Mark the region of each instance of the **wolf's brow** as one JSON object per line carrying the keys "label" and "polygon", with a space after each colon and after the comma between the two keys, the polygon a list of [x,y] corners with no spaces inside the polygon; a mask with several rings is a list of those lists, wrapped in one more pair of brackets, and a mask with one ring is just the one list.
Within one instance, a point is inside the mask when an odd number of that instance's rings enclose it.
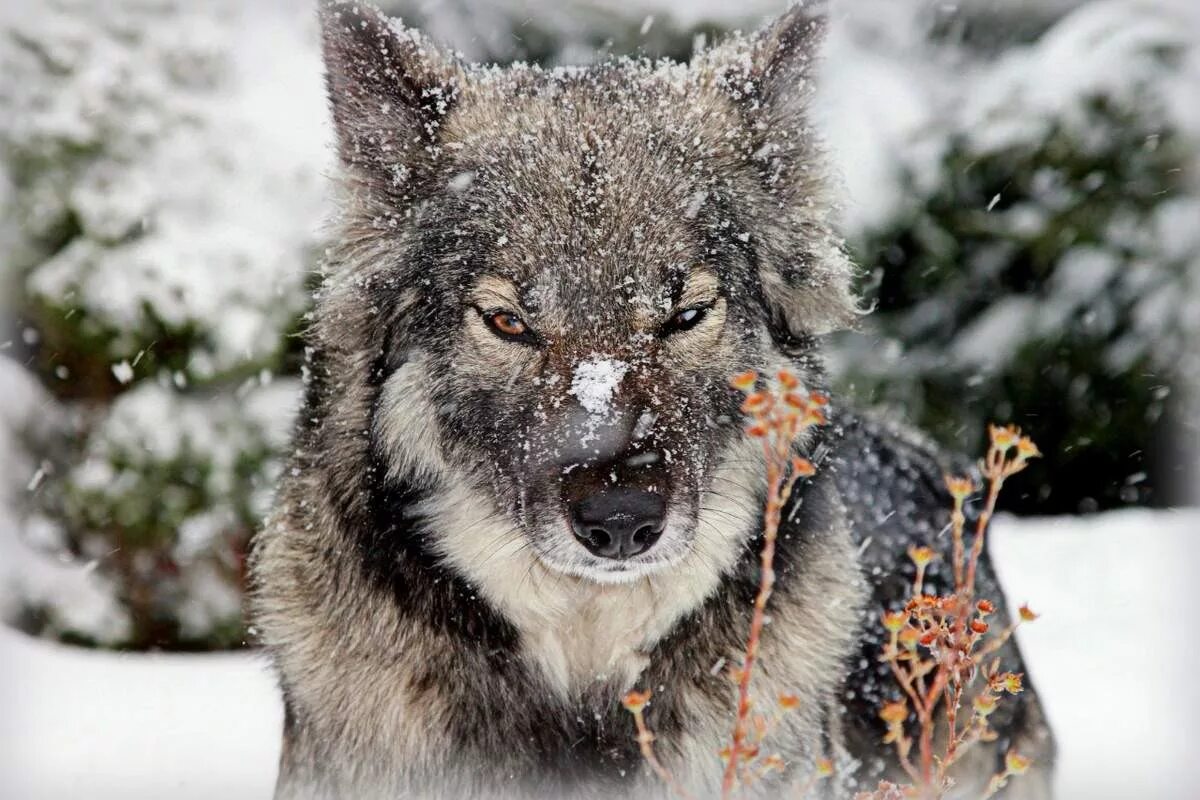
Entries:
{"label": "wolf's brow", "polygon": [[702,266],[691,270],[684,279],[682,287],[677,300],[677,305],[685,305],[713,300],[719,292],[720,285],[717,277],[712,270]]}
{"label": "wolf's brow", "polygon": [[481,305],[488,305],[497,304],[514,311],[522,310],[522,305],[515,285],[509,280],[495,276],[482,276],[471,291],[469,295],[471,302]]}

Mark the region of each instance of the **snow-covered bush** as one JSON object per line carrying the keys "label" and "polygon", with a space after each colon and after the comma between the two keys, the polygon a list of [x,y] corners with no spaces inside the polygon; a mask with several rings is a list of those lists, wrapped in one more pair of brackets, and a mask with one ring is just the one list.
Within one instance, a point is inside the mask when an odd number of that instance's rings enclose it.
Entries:
{"label": "snow-covered bush", "polygon": [[82,618],[65,590],[60,597],[15,575],[24,602],[6,604],[6,614],[27,628],[108,646],[225,647],[242,641],[241,562],[249,536],[263,514],[298,396],[299,381],[271,376],[297,370],[295,330],[308,302],[306,283],[320,249],[319,232],[327,204],[324,176],[328,159],[314,17],[280,2],[247,4],[226,0],[196,4],[178,0],[52,0],[0,19],[0,145],[3,263],[9,348],[38,373],[53,396],[43,399],[63,424],[36,443],[31,475],[16,476],[14,484],[28,490],[9,532],[45,560],[86,563],[97,578],[63,576],[114,602],[117,613]]}
{"label": "snow-covered bush", "polygon": [[9,268],[25,273],[26,310],[47,340],[44,352],[69,372],[72,395],[110,395],[116,388],[109,363],[138,360],[137,374],[152,374],[164,366],[194,381],[276,364],[286,344],[279,334],[290,327],[306,305],[303,265],[310,261],[323,197],[319,162],[307,165],[275,147],[269,133],[240,109],[234,29],[228,18],[236,4],[129,0],[101,5],[83,0],[55,0],[13,23],[4,46],[0,147],[14,188],[13,218],[27,245]]}
{"label": "snow-covered bush", "polygon": [[1029,471],[1037,490],[1015,503],[1044,513],[1165,499],[1168,481],[1158,474],[1148,453],[1168,411],[1183,413],[1177,400],[1196,371],[1200,312],[1200,195],[1196,180],[1197,128],[1187,87],[1197,86],[1197,32],[1162,9],[1149,14],[1145,3],[1116,1],[1085,4],[1057,21],[1043,34],[984,63],[941,51],[946,68],[961,71],[967,79],[949,83],[940,98],[937,124],[915,129],[895,166],[897,192],[890,213],[848,232],[867,274],[865,290],[878,309],[864,322],[867,338],[847,337],[837,363],[844,379],[865,396],[904,407],[906,414],[961,450],[970,451],[988,420],[1016,420],[1036,435],[1048,457]]}
{"label": "snow-covered bush", "polygon": [[[200,646],[231,646],[243,638],[240,599],[245,554],[250,535],[268,508],[270,491],[279,471],[278,454],[285,448],[298,394],[292,379],[264,385],[253,379],[234,393],[180,393],[170,382],[145,381],[120,397],[88,431],[80,453],[73,453],[65,473],[46,482],[41,505],[62,527],[69,552],[86,561],[95,561],[117,580],[116,595],[130,616],[129,644],[144,647],[164,643]],[[91,638],[86,631],[64,630],[75,637]]]}

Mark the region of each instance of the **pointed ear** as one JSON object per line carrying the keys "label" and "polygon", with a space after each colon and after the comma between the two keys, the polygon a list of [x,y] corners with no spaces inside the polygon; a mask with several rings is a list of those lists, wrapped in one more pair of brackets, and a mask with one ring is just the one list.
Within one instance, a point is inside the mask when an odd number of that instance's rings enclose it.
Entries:
{"label": "pointed ear", "polygon": [[793,125],[804,124],[815,87],[815,72],[827,28],[825,4],[810,2],[793,6],[754,36],[751,48],[749,77],[755,86],[759,110],[775,122]]}
{"label": "pointed ear", "polygon": [[462,76],[458,61],[445,55],[416,31],[400,27],[376,9],[359,3],[322,1],[319,8],[328,92],[341,162],[357,177],[395,197],[408,197],[411,178],[430,158],[431,145],[436,143],[440,121],[457,99]]}
{"label": "pointed ear", "polygon": [[828,219],[834,206],[826,187],[826,160],[809,113],[827,24],[824,2],[808,2],[791,8],[766,27],[748,37],[732,39],[712,50],[706,59],[715,79],[739,109],[750,132],[752,159],[768,199],[762,207],[750,210],[763,222],[757,250],[760,284],[775,332],[797,341],[852,325],[860,314],[852,287],[854,269]]}

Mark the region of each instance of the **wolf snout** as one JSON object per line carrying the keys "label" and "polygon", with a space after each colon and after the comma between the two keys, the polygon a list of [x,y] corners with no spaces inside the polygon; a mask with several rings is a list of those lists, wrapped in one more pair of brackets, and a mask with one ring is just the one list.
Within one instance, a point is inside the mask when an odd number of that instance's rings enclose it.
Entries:
{"label": "wolf snout", "polygon": [[664,528],[666,504],[662,496],[648,491],[624,488],[601,491],[572,504],[570,513],[574,535],[591,553],[603,558],[626,559],[648,551],[660,538]]}

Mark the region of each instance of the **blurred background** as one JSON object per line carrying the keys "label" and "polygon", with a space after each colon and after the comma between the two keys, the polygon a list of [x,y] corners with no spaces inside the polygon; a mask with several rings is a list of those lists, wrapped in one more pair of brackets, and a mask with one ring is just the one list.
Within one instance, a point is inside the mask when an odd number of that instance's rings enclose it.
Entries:
{"label": "blurred background", "polygon": [[[1194,659],[1174,621],[1187,604],[1200,514],[1173,510],[1197,504],[1200,417],[1200,23],[1192,0],[835,0],[814,118],[827,140],[833,175],[844,186],[838,224],[861,268],[861,291],[875,312],[829,344],[839,398],[891,412],[926,429],[947,448],[977,455],[988,421],[1017,423],[1036,439],[1046,457],[1010,484],[1003,508],[1029,521],[1003,520],[997,545],[1010,591],[1034,591],[1054,613],[1022,637],[1065,745],[1101,764],[1123,757],[1104,726],[1159,730],[1138,755],[1144,773],[1161,777],[1189,744],[1176,723],[1195,700]],[[313,4],[302,0],[0,0],[0,617],[14,630],[76,645],[122,651],[219,651],[247,645],[241,593],[247,544],[269,503],[304,378],[302,329],[331,210],[327,180],[332,164]],[[628,0],[382,0],[381,6],[476,61],[532,61],[551,66],[629,54],[683,59],[732,29],[752,30],[785,6],[778,0]],[[278,748],[278,707],[262,671],[210,660],[201,678],[126,671],[130,697],[161,690],[172,721],[143,727],[221,726],[214,709],[252,709],[255,747]],[[9,665],[43,688],[8,744],[111,728],[111,715],[80,722],[80,709],[111,688],[108,669],[138,670],[127,661],[67,661],[20,638],[3,645]],[[97,735],[78,741],[84,779],[101,769]],[[1110,694],[1116,676],[1145,693],[1125,704]],[[184,748],[161,763],[215,763]],[[232,764],[254,749],[222,736]],[[9,766],[42,752],[9,748]]]}

